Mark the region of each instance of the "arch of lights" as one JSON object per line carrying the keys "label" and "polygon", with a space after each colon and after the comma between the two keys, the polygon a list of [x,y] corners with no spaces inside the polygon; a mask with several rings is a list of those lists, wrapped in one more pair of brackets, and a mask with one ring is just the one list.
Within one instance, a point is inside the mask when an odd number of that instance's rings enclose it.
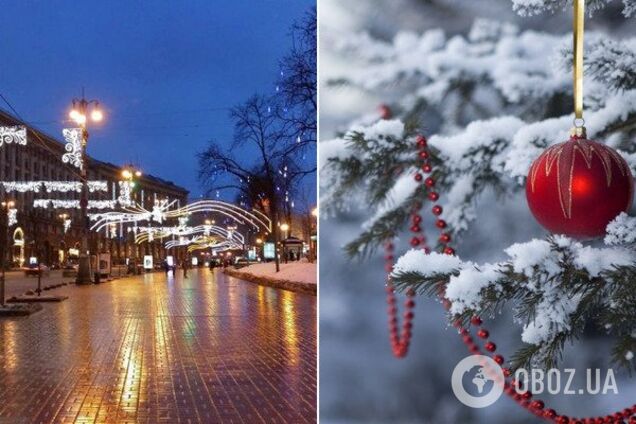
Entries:
{"label": "arch of lights", "polygon": [[231,240],[235,240],[237,243],[244,244],[245,240],[243,235],[235,230],[231,230],[215,225],[202,225],[194,227],[183,226],[171,227],[138,227],[138,232],[135,236],[135,242],[140,243],[147,240],[151,233],[153,238],[163,238],[173,236],[183,237],[184,236],[196,234],[203,234],[204,236],[208,236],[212,234]]}
{"label": "arch of lights", "polygon": [[215,243],[216,239],[212,237],[198,236],[194,236],[196,237],[188,238],[182,237],[178,239],[169,241],[165,243],[166,249],[177,247],[187,246],[193,244],[198,244]]}
{"label": "arch of lights", "polygon": [[218,213],[231,218],[236,222],[242,224],[250,224],[259,229],[263,229],[268,232],[272,232],[272,224],[270,219],[264,214],[257,210],[248,211],[236,205],[218,200],[201,200],[171,211],[166,213],[166,218],[173,218],[198,213]]}
{"label": "arch of lights", "polygon": [[188,253],[190,253],[197,250],[201,250],[210,249],[213,251],[219,251],[235,249],[242,249],[242,246],[230,241],[225,240],[225,241],[214,243],[204,243],[200,244],[200,243],[190,245],[187,249]]}
{"label": "arch of lights", "polygon": [[171,202],[160,201],[155,204],[152,210],[147,210],[138,204],[124,207],[122,212],[110,212],[91,214],[90,219],[96,222],[91,226],[92,230],[99,231],[112,223],[124,224],[127,223],[135,223],[139,221],[154,221],[162,224],[167,219],[184,217],[199,213],[215,213],[226,216],[238,224],[251,225],[257,230],[272,231],[272,222],[266,215],[259,211],[255,210],[249,211],[233,204],[217,200],[200,200],[180,208],[170,209],[176,202],[176,200]]}

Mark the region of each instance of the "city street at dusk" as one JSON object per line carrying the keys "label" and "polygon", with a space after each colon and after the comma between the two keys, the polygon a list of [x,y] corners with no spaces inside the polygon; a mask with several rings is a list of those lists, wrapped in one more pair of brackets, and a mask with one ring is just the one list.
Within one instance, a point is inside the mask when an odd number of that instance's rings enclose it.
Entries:
{"label": "city street at dusk", "polygon": [[[316,297],[252,284],[202,268],[190,270],[187,279],[179,269],[175,277],[158,272],[119,279],[97,285],[79,286],[72,284],[48,292],[70,296],[65,302],[44,304],[44,310],[25,318],[5,318],[0,321],[0,354],[3,364],[0,374],[0,423],[73,422],[187,423],[192,422],[268,422],[314,422],[316,411]],[[11,282],[14,273],[8,277],[8,295],[18,283]],[[19,280],[29,290],[37,279]]]}

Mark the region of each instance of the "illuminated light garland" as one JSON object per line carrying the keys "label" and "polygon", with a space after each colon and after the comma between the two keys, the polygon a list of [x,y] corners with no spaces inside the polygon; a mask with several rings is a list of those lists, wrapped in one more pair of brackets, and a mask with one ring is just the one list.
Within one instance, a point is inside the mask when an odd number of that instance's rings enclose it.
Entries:
{"label": "illuminated light garland", "polygon": [[156,202],[151,212],[138,204],[131,206],[122,205],[125,212],[108,212],[100,214],[89,214],[89,220],[96,221],[91,228],[91,230],[100,231],[107,225],[113,222],[118,222],[121,224],[140,221],[148,221],[153,220],[161,223],[165,218],[165,211],[177,202],[176,200],[169,202],[165,200],[161,200]]}
{"label": "illuminated light garland", "polygon": [[[33,205],[34,208],[47,208],[52,207],[55,209],[80,209],[80,200],[69,200],[47,199],[35,199]],[[109,200],[89,200],[88,205],[88,209],[114,209],[117,205],[117,201]]]}
{"label": "illuminated light garland", "polygon": [[43,182],[45,189],[47,193],[56,192],[60,192],[64,193],[72,191],[81,192],[82,186],[82,182],[73,182],[51,181],[46,181],[48,182]]}
{"label": "illuminated light garland", "polygon": [[242,249],[242,246],[230,241],[224,241],[214,244],[215,243],[203,244],[194,244],[190,245],[187,249],[188,253],[190,253],[197,250],[201,250],[210,249],[214,252],[225,250],[238,249]]}
{"label": "illuminated light garland", "polygon": [[120,194],[118,198],[119,203],[124,206],[130,206],[132,203],[131,192],[132,190],[131,183],[127,181],[119,181],[118,183],[120,191]]}
{"label": "illuminated light garland", "polygon": [[[5,192],[17,192],[21,193],[28,192],[32,192],[39,193],[43,186],[47,193],[56,192],[60,192],[65,193],[73,191],[77,192],[81,192],[82,184],[78,181],[5,181],[7,182],[2,182]],[[106,181],[88,181],[88,187],[90,192],[102,191],[103,192],[108,191],[108,185]]]}
{"label": "illuminated light garland", "polygon": [[231,218],[238,223],[244,224],[247,222],[251,224],[256,228],[271,232],[272,228],[271,220],[263,213],[255,209],[249,211],[231,203],[215,200],[201,200],[171,211],[164,214],[168,218],[172,218],[197,213],[219,213]]}
{"label": "illuminated light garland", "polygon": [[20,193],[31,192],[39,192],[41,186],[41,182],[37,181],[18,182],[16,181],[8,181],[6,182],[2,182],[5,192],[16,192]]}
{"label": "illuminated light garland", "polygon": [[193,244],[202,244],[217,243],[217,239],[213,237],[196,236],[192,238],[181,237],[177,240],[171,240],[165,243],[166,250],[175,247],[187,246]]}
{"label": "illuminated light garland", "polygon": [[72,220],[67,218],[68,219],[65,219],[63,224],[64,228],[64,233],[67,233],[71,226]]}
{"label": "illuminated light garland", "polygon": [[239,224],[244,224],[249,223],[256,229],[271,232],[272,226],[271,220],[264,214],[257,210],[249,211],[233,204],[221,201],[213,200],[206,200],[198,201],[180,208],[169,210],[176,203],[176,199],[170,202],[162,200],[155,203],[152,210],[148,210],[137,204],[130,207],[124,207],[125,212],[109,212],[102,214],[93,214],[89,216],[91,220],[96,221],[90,229],[100,231],[108,224],[115,221],[125,223],[136,221],[147,221],[151,220],[160,223],[169,218],[176,218],[188,216],[195,213],[218,213],[230,218],[235,222]]}
{"label": "illuminated light garland", "polygon": [[0,148],[5,144],[27,145],[27,131],[25,126],[0,126]]}
{"label": "illuminated light garland", "polygon": [[65,146],[66,153],[63,154],[62,159],[63,163],[68,163],[80,169],[83,167],[82,150],[82,128],[67,128],[63,130],[63,135],[67,143]]}
{"label": "illuminated light garland", "polygon": [[152,233],[154,238],[164,238],[172,236],[182,237],[187,235],[202,234],[207,237],[211,233],[221,238],[235,242],[241,245],[245,244],[245,239],[244,235],[234,230],[230,235],[226,228],[214,225],[200,225],[202,226],[190,227],[139,227],[139,232],[135,237],[135,243],[139,244],[148,241],[148,234]]}
{"label": "illuminated light garland", "polygon": [[12,208],[8,209],[8,226],[10,227],[16,224],[17,224],[18,220],[17,219],[17,209],[15,208]]}

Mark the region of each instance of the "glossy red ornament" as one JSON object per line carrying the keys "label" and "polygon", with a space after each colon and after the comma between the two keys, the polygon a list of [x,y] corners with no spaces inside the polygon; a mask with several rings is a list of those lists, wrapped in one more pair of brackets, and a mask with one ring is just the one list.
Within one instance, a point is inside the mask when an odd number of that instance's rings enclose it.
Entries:
{"label": "glossy red ornament", "polygon": [[387,120],[392,118],[393,114],[391,109],[389,106],[385,104],[380,104],[382,105],[379,105],[378,109],[381,119]]}
{"label": "glossy red ornament", "polygon": [[539,223],[553,233],[566,235],[577,238],[590,238],[604,236],[607,224],[619,214],[630,207],[633,196],[633,176],[627,163],[615,150],[602,144],[573,135],[569,141],[552,146],[534,161],[530,169],[526,184],[526,196],[531,211]]}

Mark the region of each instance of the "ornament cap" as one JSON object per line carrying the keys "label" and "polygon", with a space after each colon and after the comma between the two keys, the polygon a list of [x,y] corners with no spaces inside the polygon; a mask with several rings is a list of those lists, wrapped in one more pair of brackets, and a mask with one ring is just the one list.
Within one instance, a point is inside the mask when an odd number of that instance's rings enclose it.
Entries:
{"label": "ornament cap", "polygon": [[570,136],[573,138],[582,138],[586,139],[587,138],[587,134],[586,129],[584,126],[576,126],[571,128],[570,132]]}

